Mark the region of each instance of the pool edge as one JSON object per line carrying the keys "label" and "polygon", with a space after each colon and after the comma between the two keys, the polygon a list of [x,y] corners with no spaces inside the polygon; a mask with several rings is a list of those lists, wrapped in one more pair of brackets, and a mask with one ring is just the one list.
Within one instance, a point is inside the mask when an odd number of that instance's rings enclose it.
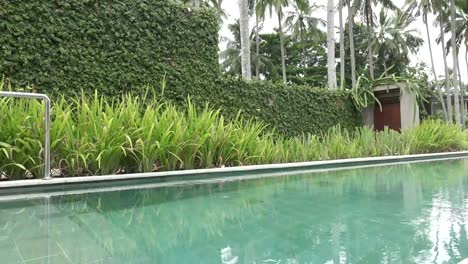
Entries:
{"label": "pool edge", "polygon": [[43,187],[61,185],[69,185],[98,182],[119,181],[158,178],[156,179],[175,177],[187,177],[201,175],[212,175],[216,174],[219,177],[228,176],[237,173],[263,173],[271,171],[296,171],[311,170],[319,168],[324,169],[330,168],[360,166],[382,164],[389,164],[401,162],[428,161],[433,160],[455,158],[468,158],[468,151],[462,151],[460,152],[451,152],[424,154],[360,158],[344,159],[321,161],[270,164],[217,168],[187,170],[160,172],[112,175],[59,178],[54,178],[47,180],[41,179],[8,181],[0,182],[0,195],[2,190],[31,187]]}

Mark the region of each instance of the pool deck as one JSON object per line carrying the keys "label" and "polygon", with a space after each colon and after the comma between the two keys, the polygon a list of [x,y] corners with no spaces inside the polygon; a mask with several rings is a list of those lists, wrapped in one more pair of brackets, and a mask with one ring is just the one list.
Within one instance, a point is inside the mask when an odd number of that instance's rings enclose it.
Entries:
{"label": "pool deck", "polygon": [[62,185],[84,184],[88,183],[107,182],[124,181],[142,179],[158,179],[176,177],[184,177],[184,180],[189,180],[195,176],[214,176],[218,178],[232,176],[237,176],[231,178],[239,178],[240,175],[255,174],[264,174],[268,173],[273,174],[280,172],[285,173],[294,173],[335,170],[339,170],[357,167],[381,166],[391,164],[421,162],[438,160],[459,159],[468,158],[468,150],[461,152],[454,152],[408,155],[360,158],[333,160],[277,164],[257,165],[203,169],[187,170],[146,173],[97,176],[74,177],[62,178],[54,178],[47,180],[40,179],[28,180],[6,181],[0,182],[0,194],[7,189],[14,189],[30,187],[42,187]]}

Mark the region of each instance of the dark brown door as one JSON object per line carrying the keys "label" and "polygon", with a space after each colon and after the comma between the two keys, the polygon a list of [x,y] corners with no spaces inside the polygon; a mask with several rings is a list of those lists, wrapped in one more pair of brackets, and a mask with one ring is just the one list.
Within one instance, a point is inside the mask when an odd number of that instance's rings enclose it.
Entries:
{"label": "dark brown door", "polygon": [[382,112],[377,104],[374,111],[374,126],[375,130],[380,131],[384,130],[384,127],[388,127],[391,129],[399,131],[401,130],[401,124],[400,103],[398,102],[394,103],[388,103],[382,104]]}

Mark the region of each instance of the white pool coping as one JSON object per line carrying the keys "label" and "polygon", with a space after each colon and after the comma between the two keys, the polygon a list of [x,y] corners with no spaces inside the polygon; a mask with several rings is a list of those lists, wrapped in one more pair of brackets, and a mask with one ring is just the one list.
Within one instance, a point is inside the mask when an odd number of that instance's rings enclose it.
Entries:
{"label": "white pool coping", "polygon": [[[8,181],[0,182],[0,193],[6,189],[32,187],[44,187],[56,185],[69,185],[96,182],[101,182],[131,180],[141,179],[162,178],[180,176],[186,176],[189,181],[191,176],[202,175],[214,175],[218,178],[235,173],[244,173],[246,174],[272,172],[276,171],[281,172],[293,171],[287,174],[305,172],[309,170],[320,169],[320,171],[335,170],[338,168],[344,169],[354,167],[378,166],[404,162],[418,162],[439,160],[468,158],[468,151],[463,151],[459,152],[452,152],[410,155],[391,156],[347,159],[320,161],[258,165],[203,169],[172,171],[113,175],[58,178],[54,178],[47,180],[40,179]],[[237,180],[243,176],[235,176]]]}

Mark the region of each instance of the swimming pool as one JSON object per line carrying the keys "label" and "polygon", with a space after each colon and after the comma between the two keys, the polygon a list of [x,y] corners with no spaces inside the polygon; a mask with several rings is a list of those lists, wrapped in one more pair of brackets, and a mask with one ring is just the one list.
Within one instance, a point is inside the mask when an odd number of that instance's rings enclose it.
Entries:
{"label": "swimming pool", "polygon": [[0,259],[3,263],[258,263],[455,263],[468,256],[468,159],[459,159],[320,172],[226,182],[221,180],[196,184],[185,183],[151,188],[135,186],[128,190],[90,190],[79,193],[0,201]]}

